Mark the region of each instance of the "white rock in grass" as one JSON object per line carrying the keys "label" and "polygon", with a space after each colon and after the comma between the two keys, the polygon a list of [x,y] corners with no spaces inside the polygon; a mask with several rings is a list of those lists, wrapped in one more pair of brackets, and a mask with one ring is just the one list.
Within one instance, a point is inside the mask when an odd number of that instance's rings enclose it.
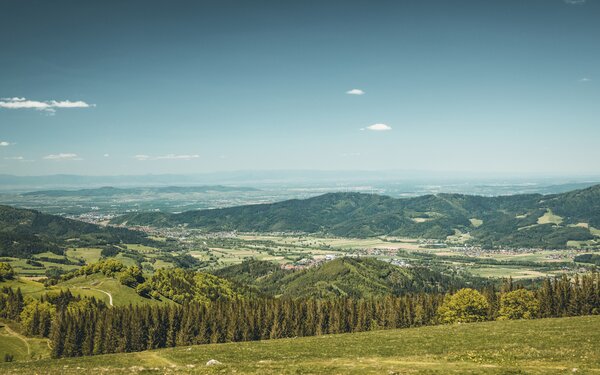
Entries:
{"label": "white rock in grass", "polygon": [[219,365],[222,363],[217,360],[213,359],[209,360],[206,364],[206,366],[210,366]]}

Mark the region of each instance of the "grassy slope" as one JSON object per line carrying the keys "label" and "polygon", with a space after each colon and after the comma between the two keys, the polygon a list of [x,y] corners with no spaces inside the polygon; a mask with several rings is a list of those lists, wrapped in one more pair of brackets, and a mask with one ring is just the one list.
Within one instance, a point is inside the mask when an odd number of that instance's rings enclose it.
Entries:
{"label": "grassy slope", "polygon": [[[128,287],[120,284],[118,280],[99,274],[86,276],[80,276],[51,287],[47,288],[41,283],[23,278],[19,278],[14,280],[0,282],[0,287],[5,287],[20,288],[25,297],[29,296],[34,298],[38,298],[43,294],[52,290],[69,289],[75,295],[94,297],[99,300],[109,303],[109,297],[104,293],[97,290],[101,290],[110,293],[113,298],[113,304],[116,306],[134,304],[153,304],[162,302],[152,299],[142,297],[137,294],[134,289]],[[163,298],[163,302],[171,303],[170,300]]]}
{"label": "grassy slope", "polygon": [[[134,373],[144,368],[146,373],[162,373],[173,371],[181,373],[336,373],[353,374],[374,373],[384,374],[403,373],[510,374],[525,373],[531,374],[574,373],[600,373],[600,351],[596,349],[600,338],[600,316],[571,318],[493,322],[396,330],[243,343],[220,344],[177,348],[126,354],[7,364],[0,364],[0,373],[9,374],[47,373],[80,374],[86,371],[108,373]],[[223,365],[208,367],[204,364],[211,359],[219,360]]]}
{"label": "grassy slope", "polygon": [[0,322],[0,361],[4,360],[4,354],[10,354],[14,356],[13,361],[24,361],[34,359],[50,358],[50,349],[46,339],[25,337],[16,332],[19,330],[14,323],[11,323],[12,327],[8,327],[6,322]]}

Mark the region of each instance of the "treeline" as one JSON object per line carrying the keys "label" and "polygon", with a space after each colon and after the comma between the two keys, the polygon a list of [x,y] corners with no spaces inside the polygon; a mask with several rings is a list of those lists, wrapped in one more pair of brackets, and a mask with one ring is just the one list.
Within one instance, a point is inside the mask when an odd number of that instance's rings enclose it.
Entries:
{"label": "treeline", "polygon": [[578,255],[574,257],[574,262],[578,262],[585,263],[593,264],[597,266],[600,266],[600,255],[588,253],[589,254],[584,254]]}
{"label": "treeline", "polygon": [[480,292],[472,289],[462,289],[455,294],[423,293],[361,299],[345,298],[319,299],[308,298],[298,299],[243,298],[223,299],[205,303],[190,303],[182,305],[121,307],[111,309],[89,305],[82,309],[60,310],[53,322],[51,339],[54,357],[64,357],[117,352],[126,352],[185,345],[258,340],[411,327],[451,322],[465,322],[491,320],[573,316],[595,314],[600,314],[600,274],[594,273],[583,277],[547,279],[536,290],[526,290],[508,280],[499,291],[491,285]]}
{"label": "treeline", "polygon": [[[342,297],[325,299],[307,298],[263,298],[234,295],[205,302],[194,301],[178,304],[128,306],[111,308],[93,299],[80,299],[64,291],[47,294],[39,300],[24,301],[21,292],[6,288],[0,290],[0,318],[20,321],[25,334],[50,338],[53,358],[136,351],[186,345],[258,340],[412,327],[444,323],[469,322],[502,319],[525,319],[600,314],[600,273],[571,278],[564,276],[546,280],[532,289],[526,289],[508,279],[498,291],[493,285],[480,290],[466,288],[453,293],[415,293],[398,296],[391,295],[367,298]],[[185,278],[162,275],[161,283],[185,283]]]}
{"label": "treeline", "polygon": [[445,297],[440,294],[421,294],[407,296],[357,300],[348,298],[330,299],[247,299],[221,300],[208,303],[193,303],[184,305],[119,307],[110,309],[91,309],[58,313],[52,328],[51,343],[53,357],[68,357],[86,355],[137,351],[185,345],[273,339],[288,337],[307,336],[418,326],[432,323],[438,307]]}

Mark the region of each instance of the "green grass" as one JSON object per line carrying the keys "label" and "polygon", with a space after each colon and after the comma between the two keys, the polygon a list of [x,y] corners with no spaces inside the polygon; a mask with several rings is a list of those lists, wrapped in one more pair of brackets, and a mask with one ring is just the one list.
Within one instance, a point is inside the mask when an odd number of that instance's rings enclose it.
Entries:
{"label": "green grass", "polygon": [[75,295],[83,297],[94,297],[109,304],[109,296],[101,291],[103,291],[111,294],[113,298],[113,304],[116,306],[120,305],[139,304],[148,304],[173,303],[169,300],[164,298],[160,301],[139,296],[134,289],[128,287],[121,284],[116,279],[100,274],[95,274],[87,276],[79,276],[51,287],[47,288],[41,283],[21,277],[14,280],[0,282],[0,287],[11,287],[15,289],[20,288],[25,297],[39,298],[41,295],[54,290],[64,290],[69,289]]}
{"label": "green grass", "polygon": [[21,277],[11,280],[6,280],[0,283],[0,287],[9,287],[15,289],[15,290],[19,288],[25,297],[30,296],[30,297],[39,298],[39,296],[45,292],[45,288],[43,284],[39,282]]}
{"label": "green grass", "polygon": [[[87,276],[80,276],[61,283],[52,289],[64,288],[63,289],[69,288],[73,294],[85,296],[92,296],[109,304],[109,296],[101,291],[103,291],[111,294],[113,299],[113,304],[116,306],[120,305],[139,304],[154,304],[162,302],[156,300],[142,297],[137,294],[134,289],[128,287],[120,284],[118,280],[99,274],[95,274]],[[168,301],[166,298],[162,301]]]}
{"label": "green grass", "polygon": [[141,253],[152,253],[157,251],[157,249],[155,248],[140,244],[127,244],[125,245],[128,250],[137,251]]}
{"label": "green grass", "polygon": [[11,323],[14,327],[7,327],[7,323],[3,322],[0,322],[0,361],[4,361],[4,355],[7,354],[13,355],[15,361],[23,361],[37,359],[49,358],[50,354],[50,350],[46,339],[25,337],[19,334],[15,325]]}
{"label": "green grass", "polygon": [[550,223],[558,225],[562,224],[563,218],[557,215],[553,214],[553,212],[549,209],[547,209],[547,211],[543,216],[539,217],[537,223],[540,224],[548,224]]}
{"label": "green grass", "polygon": [[66,251],[67,257],[73,259],[82,259],[88,264],[97,262],[100,258],[102,249],[98,248],[71,248]]}
{"label": "green grass", "polygon": [[[0,364],[0,374],[79,374],[84,373],[125,374],[143,371],[150,374],[184,373],[325,374],[394,374],[403,373],[451,374],[591,374],[600,372],[600,351],[596,348],[600,338],[600,316],[588,317],[492,322],[395,330],[254,342],[193,346],[125,354],[29,362]],[[206,362],[211,359],[219,360],[221,365],[207,367]]]}
{"label": "green grass", "polygon": [[36,258],[45,257],[45,258],[58,259],[65,259],[65,257],[64,255],[60,255],[50,252],[44,252],[36,254],[32,257]]}

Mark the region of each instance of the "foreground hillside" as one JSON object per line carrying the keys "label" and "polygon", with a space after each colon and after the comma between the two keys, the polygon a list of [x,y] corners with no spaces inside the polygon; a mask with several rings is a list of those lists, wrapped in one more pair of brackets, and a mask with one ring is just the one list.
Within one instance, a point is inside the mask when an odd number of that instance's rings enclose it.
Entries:
{"label": "foreground hillside", "polygon": [[[596,349],[600,338],[600,316],[545,319],[526,321],[505,321],[408,329],[254,342],[205,345],[125,354],[29,362],[0,364],[0,372],[7,374],[60,374],[103,373],[124,374],[141,372],[146,373],[272,373],[357,373],[430,373],[448,374],[482,373],[495,374],[518,373],[539,374],[600,373],[600,352]],[[207,367],[206,362],[213,358],[223,364]]]}
{"label": "foreground hillside", "polygon": [[381,235],[443,239],[455,236],[487,246],[564,247],[571,241],[593,245],[600,234],[600,184],[589,188],[560,194],[548,195],[534,194],[492,197],[451,194],[428,195],[414,198],[396,199],[385,196],[356,193],[331,193],[303,200],[291,200],[270,204],[251,205],[211,210],[189,211],[178,214],[154,213],[137,213],[124,215],[113,220],[113,224],[167,226],[183,225],[208,231],[274,232],[287,231],[297,231],[309,233],[322,233],[348,237],[365,237]]}

